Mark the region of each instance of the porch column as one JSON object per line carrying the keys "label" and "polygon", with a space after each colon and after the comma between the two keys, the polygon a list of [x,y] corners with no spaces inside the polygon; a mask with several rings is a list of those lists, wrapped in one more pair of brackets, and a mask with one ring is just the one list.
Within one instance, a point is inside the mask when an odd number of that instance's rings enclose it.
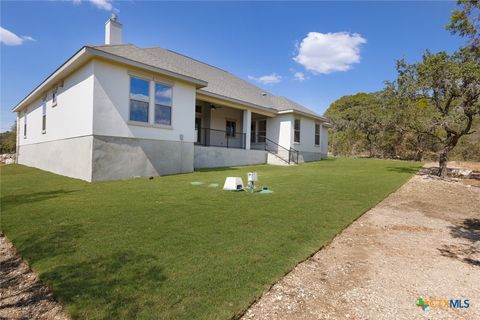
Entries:
{"label": "porch column", "polygon": [[243,113],[243,131],[245,134],[245,139],[246,139],[245,143],[245,147],[248,151],[250,149],[251,129],[251,111],[249,110],[244,110]]}

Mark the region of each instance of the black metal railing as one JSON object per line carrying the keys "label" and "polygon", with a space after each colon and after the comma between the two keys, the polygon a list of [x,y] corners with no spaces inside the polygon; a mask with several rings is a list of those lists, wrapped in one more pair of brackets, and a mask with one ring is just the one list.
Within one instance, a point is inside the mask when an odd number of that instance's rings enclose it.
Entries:
{"label": "black metal railing", "polygon": [[289,164],[293,163],[298,164],[299,152],[293,148],[288,148],[284,147],[273,141],[264,136],[257,135],[253,141],[257,141],[256,143],[252,143],[251,149],[259,149],[267,151],[273,154],[285,162]]}
{"label": "black metal railing", "polygon": [[227,132],[227,131],[208,128],[201,128],[197,133],[197,145],[208,146],[245,149],[246,147],[246,134],[241,132]]}

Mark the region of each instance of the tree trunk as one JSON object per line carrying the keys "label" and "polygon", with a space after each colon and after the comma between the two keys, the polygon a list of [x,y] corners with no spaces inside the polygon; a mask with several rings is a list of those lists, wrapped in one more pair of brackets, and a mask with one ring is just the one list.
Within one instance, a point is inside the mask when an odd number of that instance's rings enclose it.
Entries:
{"label": "tree trunk", "polygon": [[444,148],[440,153],[439,158],[439,171],[438,175],[443,178],[445,178],[447,174],[448,153],[448,148]]}

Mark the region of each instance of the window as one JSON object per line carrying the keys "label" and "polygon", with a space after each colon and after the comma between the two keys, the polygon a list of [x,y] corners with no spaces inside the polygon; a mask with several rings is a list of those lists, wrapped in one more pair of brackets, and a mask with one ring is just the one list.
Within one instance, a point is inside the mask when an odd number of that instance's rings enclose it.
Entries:
{"label": "window", "polygon": [[46,97],[44,97],[42,103],[42,133],[46,133]]}
{"label": "window", "polygon": [[154,118],[155,124],[167,125],[171,125],[172,105],[172,87],[163,84],[155,83],[155,116]]}
{"label": "window", "polygon": [[236,122],[234,121],[228,121],[227,119],[226,124],[226,135],[231,137],[235,137],[236,131]]}
{"label": "window", "polygon": [[256,135],[257,137],[256,129],[256,121],[252,121],[251,124],[251,143],[255,143],[256,141]]}
{"label": "window", "polygon": [[320,145],[320,126],[319,124],[315,124],[315,145]]}
{"label": "window", "polygon": [[57,89],[54,89],[52,92],[52,105],[53,107],[57,105]]}
{"label": "window", "polygon": [[258,123],[258,142],[265,142],[266,132],[266,120],[259,120]]}
{"label": "window", "polygon": [[294,142],[296,143],[300,143],[300,119],[295,119],[294,122]]}
{"label": "window", "polygon": [[24,111],[24,126],[23,130],[24,134],[24,138],[27,138],[27,111]]}
{"label": "window", "polygon": [[149,91],[149,82],[150,81],[132,77],[130,79],[130,113],[129,117],[131,121],[148,122],[149,108],[149,102],[150,98]]}

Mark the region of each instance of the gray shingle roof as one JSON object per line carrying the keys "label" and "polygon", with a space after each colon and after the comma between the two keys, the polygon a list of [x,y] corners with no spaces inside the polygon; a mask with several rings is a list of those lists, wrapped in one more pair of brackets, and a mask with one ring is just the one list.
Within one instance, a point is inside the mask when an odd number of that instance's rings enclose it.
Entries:
{"label": "gray shingle roof", "polygon": [[238,100],[262,107],[272,109],[276,111],[295,110],[316,117],[322,117],[307,108],[284,97],[276,96],[226,71],[175,52],[161,48],[139,48],[130,44],[122,45],[110,45],[92,46],[92,48],[158,68],[163,69],[207,82],[208,86],[201,89],[202,91]]}

